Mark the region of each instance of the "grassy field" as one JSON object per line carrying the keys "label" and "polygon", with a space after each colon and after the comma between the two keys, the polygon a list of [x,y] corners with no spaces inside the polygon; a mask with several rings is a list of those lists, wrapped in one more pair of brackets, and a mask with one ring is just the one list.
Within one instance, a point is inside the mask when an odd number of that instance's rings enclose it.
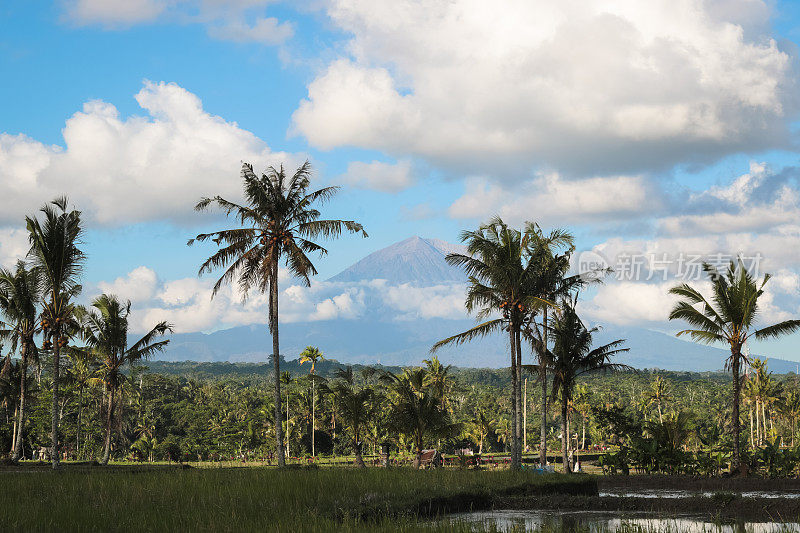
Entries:
{"label": "grassy field", "polygon": [[490,508],[496,498],[513,495],[594,494],[597,490],[595,481],[587,476],[536,475],[528,472],[488,471],[446,469],[419,471],[404,468],[360,470],[339,468],[286,469],[262,468],[227,468],[189,469],[119,466],[105,468],[73,465],[58,473],[39,466],[1,472],[0,530],[51,531],[417,531],[466,531],[467,525],[444,522],[432,524],[427,520],[448,512]]}

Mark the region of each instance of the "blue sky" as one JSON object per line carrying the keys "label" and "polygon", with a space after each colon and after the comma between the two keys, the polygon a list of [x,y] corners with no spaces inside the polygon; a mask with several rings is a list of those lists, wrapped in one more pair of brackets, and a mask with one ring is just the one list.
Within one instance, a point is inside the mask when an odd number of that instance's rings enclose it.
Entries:
{"label": "blue sky", "polygon": [[[800,316],[800,258],[793,253],[800,233],[800,201],[796,198],[799,8],[796,3],[749,0],[618,2],[507,1],[492,6],[456,1],[315,0],[307,3],[254,0],[68,0],[49,2],[11,0],[0,7],[0,180],[6,192],[0,200],[0,262],[9,263],[24,249],[21,220],[51,196],[64,191],[88,215],[86,289],[128,291],[143,320],[161,313],[204,317],[178,326],[186,332],[255,321],[260,312],[256,301],[246,316],[235,312],[235,297],[212,310],[204,303],[208,287],[194,277],[209,248],[186,248],[187,238],[225,222],[190,209],[202,194],[237,195],[239,160],[249,160],[258,167],[285,161],[289,166],[310,158],[320,183],[345,186],[325,214],[364,222],[370,239],[347,237],[330,244],[330,255],[317,263],[323,280],[370,252],[415,234],[456,242],[459,232],[497,213],[515,224],[529,219],[574,230],[581,251],[593,249],[615,263],[619,253],[763,253],[764,267],[777,275],[764,319]],[[614,280],[587,296],[586,313],[593,320],[666,330],[667,282]],[[321,287],[300,298],[314,308],[347,292],[342,287]],[[782,357],[800,359],[797,339],[768,347]],[[361,311],[345,305],[316,319],[353,319]]]}

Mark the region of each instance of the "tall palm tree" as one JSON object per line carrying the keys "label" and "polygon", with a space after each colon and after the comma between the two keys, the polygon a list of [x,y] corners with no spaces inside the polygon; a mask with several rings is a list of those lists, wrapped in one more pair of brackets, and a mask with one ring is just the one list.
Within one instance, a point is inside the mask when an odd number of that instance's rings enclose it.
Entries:
{"label": "tall palm tree", "polygon": [[60,420],[59,401],[60,350],[66,346],[74,320],[72,299],[82,290],[79,282],[86,256],[79,248],[83,231],[80,211],[68,209],[68,198],[60,197],[40,208],[42,219],[30,216],[25,218],[31,247],[28,253],[32,266],[42,275],[42,293],[46,296],[42,314],[42,326],[44,334],[43,350],[52,349],[53,367],[51,450],[53,469],[59,469],[59,424]]}
{"label": "tall palm tree", "polygon": [[759,316],[759,299],[764,293],[764,287],[771,277],[767,274],[759,284],[739,260],[738,264],[732,261],[724,273],[712,265],[704,263],[703,268],[709,278],[712,288],[712,296],[710,301],[698,290],[685,283],[670,289],[670,293],[679,297],[669,316],[670,320],[683,320],[693,327],[679,332],[677,336],[688,335],[695,341],[708,344],[717,343],[728,344],[731,354],[726,361],[726,365],[733,371],[733,389],[732,420],[734,449],[732,470],[737,470],[741,467],[740,436],[741,425],[740,418],[741,388],[740,371],[742,363],[748,360],[741,350],[749,339],[761,340],[779,337],[800,329],[800,320],[788,320],[760,328],[753,328]]}
{"label": "tall palm tree", "polygon": [[172,326],[166,322],[160,322],[135,343],[128,345],[129,320],[131,305],[129,301],[123,302],[113,295],[102,294],[92,302],[92,309],[78,308],[76,314],[80,324],[81,334],[86,344],[95,354],[99,363],[99,380],[105,387],[108,399],[106,414],[104,448],[101,463],[108,464],[111,451],[111,436],[116,392],[126,378],[122,370],[126,364],[133,364],[164,349],[170,340],[155,340],[172,331]]}
{"label": "tall palm tree", "polygon": [[33,337],[40,331],[37,321],[38,306],[41,301],[41,278],[37,270],[27,268],[24,262],[18,261],[14,271],[0,268],[0,311],[9,327],[0,331],[0,337],[11,341],[12,351],[19,349],[20,355],[20,373],[19,396],[14,444],[11,454],[12,461],[16,461],[21,457],[24,432],[28,361],[30,357],[35,357],[37,349]]}
{"label": "tall palm tree", "polygon": [[316,347],[308,345],[300,355],[299,362],[301,366],[306,363],[310,363],[310,367],[309,371],[312,389],[312,429],[311,433],[312,457],[315,457],[315,437],[316,405],[315,382],[316,378],[315,371],[315,367],[317,362],[324,360],[324,354]]}
{"label": "tall palm tree", "polygon": [[537,281],[536,266],[526,259],[527,236],[505,224],[500,218],[496,217],[475,231],[464,231],[460,239],[467,244],[467,254],[451,253],[446,257],[447,263],[464,268],[469,280],[465,305],[468,312],[476,311],[479,319],[496,316],[466,331],[437,342],[432,348],[432,353],[448,344],[460,344],[501,331],[508,332],[511,364],[512,412],[512,469],[519,469],[521,462],[521,363],[521,334],[526,317],[531,309],[549,305],[535,290]]}
{"label": "tall palm tree", "polygon": [[[566,297],[570,292],[579,288],[586,282],[586,278],[580,275],[567,276],[571,256],[574,251],[574,236],[566,230],[558,228],[547,234],[536,224],[528,222],[526,226],[526,241],[530,267],[535,268],[535,276],[531,276],[536,282],[530,289],[538,296],[550,302]],[[547,459],[548,368],[551,363],[549,359],[548,340],[549,321],[548,306],[530,308],[526,317],[523,332],[530,342],[537,359],[536,369],[541,389],[541,405],[540,442],[539,449],[541,465],[546,465]],[[595,276],[595,281],[600,281],[601,277]]]}
{"label": "tall palm tree", "polygon": [[612,363],[610,358],[622,352],[627,352],[629,348],[619,348],[625,340],[617,340],[593,349],[593,335],[600,329],[596,327],[588,329],[579,318],[575,310],[575,299],[571,302],[565,301],[560,312],[556,314],[550,336],[553,342],[552,359],[553,384],[552,393],[553,399],[560,395],[561,404],[562,446],[562,459],[565,473],[572,472],[569,466],[568,449],[569,438],[568,429],[569,406],[573,399],[577,378],[585,373],[629,368],[624,365]]}
{"label": "tall palm tree", "polygon": [[282,259],[293,275],[310,286],[309,276],[318,273],[307,254],[314,253],[325,255],[328,251],[311,239],[338,237],[344,230],[368,236],[360,223],[347,220],[320,220],[321,214],[315,205],[325,203],[338,191],[338,187],[326,187],[309,193],[311,166],[307,161],[291,177],[287,176],[282,166],[278,169],[271,167],[260,177],[256,175],[251,164],[243,164],[242,177],[247,205],[240,205],[217,196],[213,198],[203,198],[194,208],[200,211],[216,206],[228,215],[234,214],[242,227],[199,235],[188,242],[211,240],[222,247],[201,265],[199,275],[221,267],[226,269],[214,286],[212,296],[226,283],[236,280],[243,295],[254,287],[263,293],[269,290],[269,329],[272,336],[272,355],[274,370],[274,399],[277,454],[279,466],[285,466],[281,421],[282,416],[280,386],[279,343],[278,268]]}

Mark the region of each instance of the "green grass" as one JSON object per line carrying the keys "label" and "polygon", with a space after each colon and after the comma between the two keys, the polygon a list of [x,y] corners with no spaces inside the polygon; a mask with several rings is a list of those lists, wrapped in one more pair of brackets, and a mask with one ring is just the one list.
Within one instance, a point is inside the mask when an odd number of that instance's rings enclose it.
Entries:
{"label": "green grass", "polygon": [[431,523],[427,520],[448,511],[488,508],[495,496],[514,494],[541,494],[559,492],[586,494],[596,491],[595,481],[585,476],[536,475],[530,473],[505,471],[378,469],[359,470],[342,468],[303,469],[246,468],[228,469],[146,469],[126,467],[67,467],[61,473],[35,467],[21,472],[1,472],[0,530],[53,531],[417,531],[469,531],[471,526],[447,521]]}

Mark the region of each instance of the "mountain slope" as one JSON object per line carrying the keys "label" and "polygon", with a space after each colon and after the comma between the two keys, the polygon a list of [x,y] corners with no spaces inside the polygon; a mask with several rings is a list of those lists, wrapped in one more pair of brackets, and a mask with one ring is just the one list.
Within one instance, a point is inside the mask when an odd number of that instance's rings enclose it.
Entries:
{"label": "mountain slope", "polygon": [[452,282],[465,282],[465,275],[462,270],[448,265],[444,259],[448,253],[464,251],[464,247],[436,239],[427,239],[414,236],[377,251],[371,254],[329,279],[329,281],[344,282],[351,282],[378,279],[384,279],[393,284],[411,283],[420,287]]}

